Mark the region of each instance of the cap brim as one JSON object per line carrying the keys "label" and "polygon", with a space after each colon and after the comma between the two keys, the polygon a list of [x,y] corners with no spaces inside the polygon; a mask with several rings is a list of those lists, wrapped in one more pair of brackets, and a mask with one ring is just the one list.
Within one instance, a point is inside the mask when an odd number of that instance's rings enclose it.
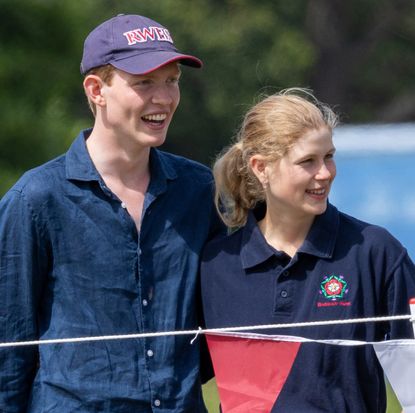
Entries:
{"label": "cap brim", "polygon": [[140,54],[123,59],[110,61],[110,64],[119,69],[134,75],[141,75],[149,73],[161,67],[173,62],[178,62],[184,65],[196,68],[200,68],[204,65],[202,61],[194,56],[171,52],[158,51],[156,52],[140,53]]}

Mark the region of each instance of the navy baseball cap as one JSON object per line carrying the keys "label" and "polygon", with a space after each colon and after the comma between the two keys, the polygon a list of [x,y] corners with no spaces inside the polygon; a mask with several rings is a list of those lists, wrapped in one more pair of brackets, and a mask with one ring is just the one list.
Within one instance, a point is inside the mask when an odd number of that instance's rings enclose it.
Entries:
{"label": "navy baseball cap", "polygon": [[84,75],[93,68],[109,64],[128,73],[137,75],[149,73],[171,62],[177,61],[185,65],[200,68],[203,64],[201,60],[191,55],[183,54],[176,49],[169,31],[160,24],[146,17],[137,15],[119,15],[104,22],[95,28],[87,37],[85,41],[80,71]]}

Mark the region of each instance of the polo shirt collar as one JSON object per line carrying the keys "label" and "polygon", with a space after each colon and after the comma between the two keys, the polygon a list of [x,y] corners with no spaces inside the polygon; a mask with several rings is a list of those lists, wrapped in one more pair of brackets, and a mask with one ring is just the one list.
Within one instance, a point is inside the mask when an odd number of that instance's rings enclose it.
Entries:
{"label": "polo shirt collar", "polygon": [[[329,203],[325,213],[316,217],[304,242],[298,250],[296,255],[302,253],[324,258],[328,258],[332,257],[336,242],[339,224],[339,214],[337,209]],[[259,228],[254,212],[250,210],[246,225],[242,228],[241,247],[241,255],[242,267],[245,269],[253,267],[262,263],[279,253],[274,248],[267,243]]]}
{"label": "polo shirt collar", "polygon": [[336,207],[328,203],[325,213],[317,216],[316,217],[304,242],[299,249],[297,253],[304,253],[323,258],[331,258],[333,254],[337,237],[339,226],[339,213]]}
{"label": "polo shirt collar", "polygon": [[255,266],[267,260],[276,254],[276,250],[267,243],[257,224],[257,219],[253,211],[249,211],[248,215],[247,222],[242,229],[241,246],[241,255],[242,267],[245,269]]}

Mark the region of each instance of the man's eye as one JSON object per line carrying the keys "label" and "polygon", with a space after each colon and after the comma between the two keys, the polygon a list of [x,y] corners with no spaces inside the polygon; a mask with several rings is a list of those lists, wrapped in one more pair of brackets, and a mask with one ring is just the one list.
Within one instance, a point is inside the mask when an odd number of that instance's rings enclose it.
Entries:
{"label": "man's eye", "polygon": [[146,86],[151,84],[151,80],[149,79],[143,79],[145,80],[141,80],[134,83],[134,86]]}

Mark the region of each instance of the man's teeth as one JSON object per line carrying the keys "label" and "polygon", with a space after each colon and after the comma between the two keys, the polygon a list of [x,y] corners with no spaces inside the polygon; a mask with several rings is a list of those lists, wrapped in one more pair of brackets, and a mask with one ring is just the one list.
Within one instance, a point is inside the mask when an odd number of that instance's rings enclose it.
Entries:
{"label": "man's teeth", "polygon": [[144,120],[151,121],[155,121],[159,122],[164,121],[167,117],[167,115],[165,114],[153,114],[151,115],[146,115],[142,117]]}
{"label": "man's teeth", "polygon": [[324,190],[326,189],[318,189],[314,190],[309,190],[306,192],[316,195],[324,195],[326,191]]}

